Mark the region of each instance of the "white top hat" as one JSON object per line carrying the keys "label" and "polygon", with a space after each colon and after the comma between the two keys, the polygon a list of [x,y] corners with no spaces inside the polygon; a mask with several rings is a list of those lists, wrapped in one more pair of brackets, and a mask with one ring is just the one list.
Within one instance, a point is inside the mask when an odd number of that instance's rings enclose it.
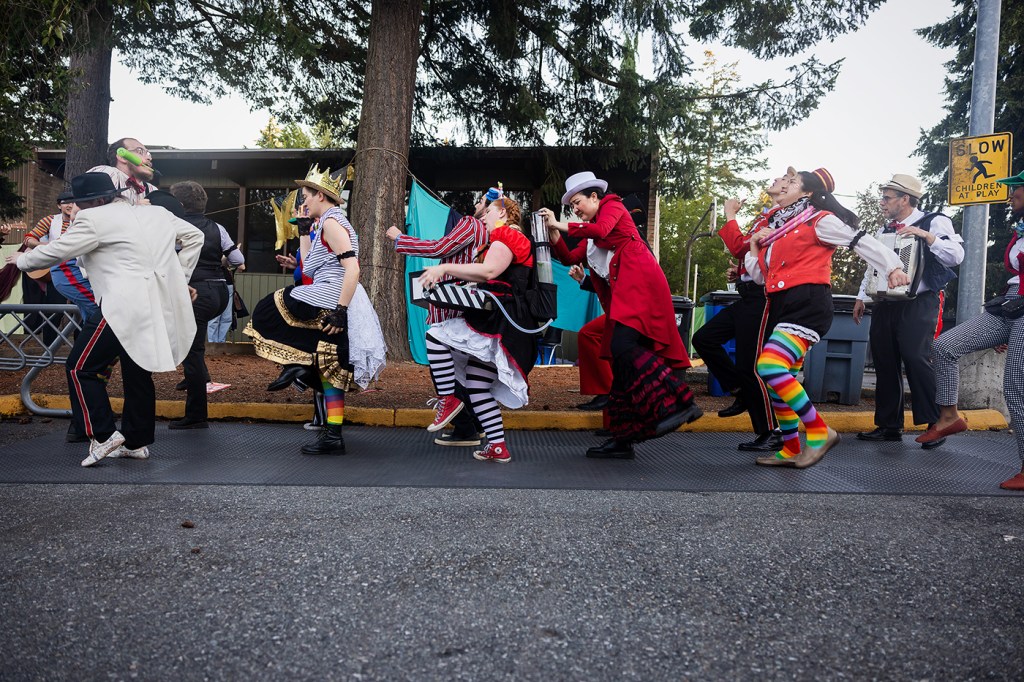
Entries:
{"label": "white top hat", "polygon": [[566,191],[562,198],[562,205],[568,205],[571,197],[582,190],[589,188],[598,188],[603,192],[607,191],[608,184],[607,181],[596,178],[595,173],[588,171],[584,171],[570,176],[565,182]]}

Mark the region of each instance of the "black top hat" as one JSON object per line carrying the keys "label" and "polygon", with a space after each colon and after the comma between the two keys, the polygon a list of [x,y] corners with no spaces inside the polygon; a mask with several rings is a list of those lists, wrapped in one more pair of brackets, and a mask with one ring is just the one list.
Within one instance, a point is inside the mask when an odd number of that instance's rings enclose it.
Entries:
{"label": "black top hat", "polygon": [[93,200],[114,197],[125,190],[115,188],[109,175],[101,172],[88,172],[72,178],[71,187],[73,198],[76,203]]}
{"label": "black top hat", "polygon": [[163,207],[174,215],[179,218],[184,218],[185,214],[185,210],[180,201],[169,192],[165,190],[152,190],[146,196],[152,205]]}
{"label": "black top hat", "polygon": [[74,200],[74,196],[72,192],[68,190],[65,190],[60,193],[57,198],[57,205],[68,203],[72,203]]}

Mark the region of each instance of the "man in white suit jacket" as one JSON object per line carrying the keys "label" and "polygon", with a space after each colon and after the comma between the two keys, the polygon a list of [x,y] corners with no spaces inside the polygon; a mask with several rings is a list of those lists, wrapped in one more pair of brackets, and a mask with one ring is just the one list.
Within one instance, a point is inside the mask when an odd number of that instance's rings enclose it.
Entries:
{"label": "man in white suit jacket", "polygon": [[[62,239],[17,256],[16,264],[21,271],[47,267],[74,257],[88,273],[100,310],[85,323],[66,362],[73,412],[82,415],[84,431],[90,439],[89,455],[81,464],[88,467],[109,455],[145,459],[155,431],[155,391],[151,372],[173,371],[187,354],[196,332],[188,283],[204,240],[202,232],[163,208],[149,205],[133,206],[119,199],[119,192],[106,174],[89,172],[72,179],[72,189],[79,212]],[[117,431],[103,373],[120,356],[125,397],[121,432]],[[175,253],[175,241],[181,242],[181,250]]]}

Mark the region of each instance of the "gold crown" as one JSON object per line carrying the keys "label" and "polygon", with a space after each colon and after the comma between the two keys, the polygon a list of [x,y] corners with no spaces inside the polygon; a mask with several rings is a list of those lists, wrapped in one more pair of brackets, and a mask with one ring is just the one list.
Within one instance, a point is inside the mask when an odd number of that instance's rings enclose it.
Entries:
{"label": "gold crown", "polygon": [[340,201],[342,186],[346,178],[344,173],[339,173],[337,178],[333,177],[329,168],[324,169],[324,172],[320,170],[318,164],[314,164],[310,169],[305,179],[296,183],[301,186],[305,186],[321,190],[330,195],[337,201]]}

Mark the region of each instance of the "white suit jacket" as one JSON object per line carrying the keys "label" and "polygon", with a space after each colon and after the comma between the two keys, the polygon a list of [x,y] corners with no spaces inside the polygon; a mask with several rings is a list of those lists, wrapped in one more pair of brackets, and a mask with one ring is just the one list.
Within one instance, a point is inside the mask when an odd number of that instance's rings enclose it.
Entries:
{"label": "white suit jacket", "polygon": [[[187,283],[198,260],[205,237],[201,231],[159,206],[135,206],[116,200],[106,205],[82,210],[60,240],[40,246],[19,256],[17,265],[20,270],[33,270],[51,266],[75,257],[86,270],[104,318],[131,359],[142,368],[154,372],[172,371],[185,357],[196,335],[196,325]],[[175,240],[180,240],[183,248],[175,253]]]}

